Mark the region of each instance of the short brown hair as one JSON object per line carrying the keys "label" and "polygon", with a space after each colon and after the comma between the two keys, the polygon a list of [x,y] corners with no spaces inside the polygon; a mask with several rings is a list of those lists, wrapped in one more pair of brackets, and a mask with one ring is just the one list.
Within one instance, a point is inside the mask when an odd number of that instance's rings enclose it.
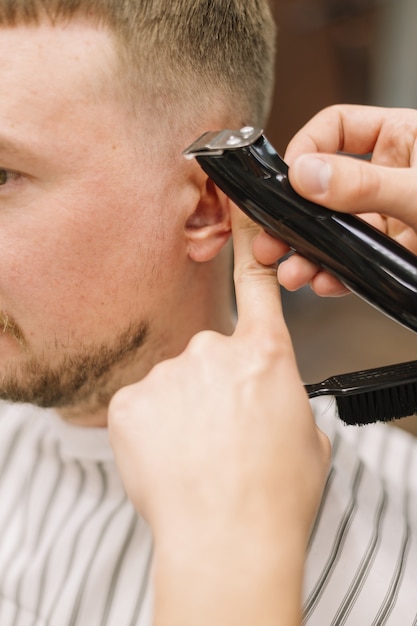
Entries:
{"label": "short brown hair", "polygon": [[275,30],[268,0],[0,0],[0,25],[8,25],[36,23],[46,17],[53,22],[80,17],[95,21],[114,34],[131,93],[137,93],[139,84],[148,99],[153,97],[166,107],[174,102],[194,103],[197,108],[200,102],[219,101],[245,124],[263,125],[268,112],[272,92]]}

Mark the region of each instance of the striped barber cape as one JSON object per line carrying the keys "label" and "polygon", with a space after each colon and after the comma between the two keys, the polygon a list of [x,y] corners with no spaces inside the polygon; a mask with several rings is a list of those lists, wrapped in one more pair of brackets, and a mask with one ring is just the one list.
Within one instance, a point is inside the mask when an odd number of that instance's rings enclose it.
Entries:
{"label": "striped barber cape", "polygon": [[[152,541],[149,529],[127,500],[116,470],[106,430],[80,428],[64,423],[54,413],[29,406],[0,404],[0,626],[152,626],[152,594],[150,580]],[[417,626],[417,448],[414,438],[389,426],[346,427],[334,417],[334,409],[326,399],[313,402],[318,423],[333,441],[333,462],[308,549],[304,595],[304,622],[310,626],[346,625],[351,626]]]}

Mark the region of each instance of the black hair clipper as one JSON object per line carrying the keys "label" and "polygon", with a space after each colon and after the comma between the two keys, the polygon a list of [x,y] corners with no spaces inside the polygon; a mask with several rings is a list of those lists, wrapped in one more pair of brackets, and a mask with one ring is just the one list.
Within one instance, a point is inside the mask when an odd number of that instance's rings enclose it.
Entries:
{"label": "black hair clipper", "polygon": [[249,216],[270,234],[287,242],[292,249],[329,271],[353,292],[384,313],[409,329],[417,332],[417,257],[391,239],[356,216],[336,212],[304,199],[293,190],[288,179],[288,167],[258,128],[246,127],[236,131],[226,130],[205,133],[182,153],[188,158],[195,157],[202,168],[220,189],[224,192]]}

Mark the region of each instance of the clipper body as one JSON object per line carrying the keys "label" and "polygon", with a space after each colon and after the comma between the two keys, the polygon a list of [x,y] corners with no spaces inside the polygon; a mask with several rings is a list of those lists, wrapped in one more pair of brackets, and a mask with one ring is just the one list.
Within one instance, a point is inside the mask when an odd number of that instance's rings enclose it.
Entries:
{"label": "clipper body", "polygon": [[385,235],[356,216],[339,213],[305,200],[294,191],[288,180],[288,167],[259,129],[248,127],[237,131],[223,131],[215,133],[206,133],[190,146],[183,154],[188,158],[195,157],[202,168],[221,190],[225,192],[242,210],[270,234],[287,242],[292,249],[329,271],[353,292],[390,317],[411,330],[417,331],[417,257]]}

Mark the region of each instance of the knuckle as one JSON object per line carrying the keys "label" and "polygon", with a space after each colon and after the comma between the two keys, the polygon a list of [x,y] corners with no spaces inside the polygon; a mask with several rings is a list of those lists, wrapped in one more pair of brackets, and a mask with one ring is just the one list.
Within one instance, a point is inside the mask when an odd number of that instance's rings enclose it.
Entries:
{"label": "knuckle", "polygon": [[293,352],[288,333],[282,329],[270,329],[269,333],[262,333],[256,337],[256,352],[261,360],[268,365],[275,364],[281,361],[293,357]]}
{"label": "knuckle", "polygon": [[414,155],[414,147],[416,139],[416,134],[417,112],[412,109],[401,109],[396,112],[398,113],[386,119],[378,141],[377,163],[381,165],[407,167],[412,163]]}
{"label": "knuckle", "polygon": [[108,423],[110,436],[122,426],[126,419],[126,415],[132,403],[132,394],[128,386],[117,391],[110,401],[108,408]]}
{"label": "knuckle", "polygon": [[208,351],[212,346],[218,344],[220,336],[217,332],[209,330],[205,330],[199,332],[193,336],[190,340],[186,349],[187,356],[198,358],[203,355],[206,355]]}
{"label": "knuckle", "polygon": [[254,281],[261,288],[264,281],[268,284],[272,279],[275,284],[276,280],[277,270],[275,266],[266,266],[259,264],[253,257],[235,266],[233,275],[235,287],[238,287],[243,284],[249,284]]}
{"label": "knuckle", "polygon": [[113,414],[117,414],[125,408],[129,403],[129,399],[131,394],[128,387],[123,387],[116,392],[111,399],[109,406],[109,413],[113,415]]}
{"label": "knuckle", "polygon": [[145,378],[138,382],[121,388],[114,394],[110,401],[108,408],[108,422],[113,426],[122,426],[131,420],[132,416],[144,413],[146,408],[148,386],[149,387],[148,381],[151,377],[152,371]]}
{"label": "knuckle", "polygon": [[371,167],[369,163],[360,163],[357,172],[357,194],[360,198],[365,197],[363,198],[370,197],[377,198],[379,195],[381,187],[381,179],[379,175],[379,170]]}
{"label": "knuckle", "polygon": [[378,198],[381,188],[381,177],[378,168],[373,167],[370,163],[351,157],[344,157],[344,163],[335,164],[335,175],[331,177],[330,186],[329,190],[331,197],[336,199],[339,208],[344,209],[350,209],[353,205],[360,209],[362,203],[371,198]]}

